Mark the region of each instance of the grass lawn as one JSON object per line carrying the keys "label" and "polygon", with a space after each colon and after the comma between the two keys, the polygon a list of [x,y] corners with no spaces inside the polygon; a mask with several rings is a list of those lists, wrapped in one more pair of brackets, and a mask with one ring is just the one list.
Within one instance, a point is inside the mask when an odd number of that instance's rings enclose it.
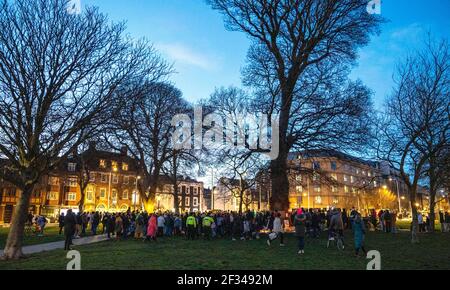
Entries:
{"label": "grass lawn", "polygon": [[[55,226],[50,226],[45,228],[44,236],[40,237],[36,234],[32,233],[25,234],[24,243],[25,246],[32,245],[47,243],[59,241],[64,241],[64,235],[59,235],[59,227]],[[6,242],[9,230],[9,228],[0,228],[0,249],[4,249]],[[87,230],[87,236],[90,236],[90,231]]]}
{"label": "grass lawn", "polygon": [[[411,220],[400,220],[396,222],[399,229],[410,230],[411,226]],[[439,232],[440,230],[441,232],[441,225],[438,220],[435,223],[435,230]]]}
{"label": "grass lawn", "polygon": [[[52,227],[47,227],[44,232],[44,236],[43,237],[39,237],[35,234],[30,233],[25,235],[24,241],[24,245],[33,245],[58,241],[64,240],[64,239],[63,235],[59,236],[59,228],[54,226],[50,226]],[[3,249],[5,246],[9,230],[9,228],[0,228],[0,249]]]}
{"label": "grass lawn", "polygon": [[[286,247],[280,247],[275,243],[269,249],[265,239],[250,241],[217,240],[213,241],[185,241],[180,238],[162,239],[155,243],[145,243],[141,241],[111,241],[76,248],[81,254],[81,265],[83,270],[102,269],[118,269],[169,270],[173,269],[182,270],[192,269],[197,270],[237,270],[241,269],[254,270],[263,270],[278,269],[289,270],[312,269],[349,269],[366,270],[367,260],[363,258],[355,258],[353,254],[353,242],[350,232],[346,232],[347,249],[341,253],[335,248],[326,249],[325,233],[320,240],[307,241],[305,256],[297,256],[296,241],[294,236],[288,235],[286,239]],[[366,245],[368,250],[377,250],[381,252],[381,261],[382,269],[450,269],[450,234],[426,234],[420,235],[421,244],[411,245],[409,233],[391,234],[386,234],[379,232],[370,232],[366,238]],[[37,269],[41,270],[52,269],[65,270],[67,261],[65,252],[60,250],[34,255],[20,261],[0,261],[0,269]]]}

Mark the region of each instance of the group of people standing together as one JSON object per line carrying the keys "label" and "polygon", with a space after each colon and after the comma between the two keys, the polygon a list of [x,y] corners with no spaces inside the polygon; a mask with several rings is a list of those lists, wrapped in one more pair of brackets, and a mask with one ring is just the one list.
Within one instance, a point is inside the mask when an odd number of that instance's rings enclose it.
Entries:
{"label": "group of people standing together", "polygon": [[284,246],[284,234],[287,227],[293,229],[298,241],[298,254],[304,254],[305,248],[305,238],[319,238],[321,232],[328,230],[330,234],[338,234],[343,240],[343,233],[345,229],[354,228],[356,254],[361,250],[365,252],[364,246],[365,224],[359,213],[353,209],[349,215],[344,211],[338,209],[328,210],[310,210],[298,209],[293,211],[291,215],[284,216],[279,212],[259,212],[247,211],[240,214],[233,212],[216,212],[175,214],[170,212],[150,214],[146,212],[137,211],[122,213],[103,213],[95,212],[74,214],[70,209],[66,215],[62,214],[59,218],[60,234],[64,228],[65,241],[65,249],[69,250],[73,239],[86,235],[89,228],[92,235],[100,234],[106,234],[109,239],[121,240],[133,238],[148,241],[155,241],[160,237],[183,236],[187,240],[203,239],[208,240],[219,238],[228,238],[233,241],[244,240],[260,239],[262,233],[267,234],[267,243],[270,247],[277,238],[280,242],[280,246]]}

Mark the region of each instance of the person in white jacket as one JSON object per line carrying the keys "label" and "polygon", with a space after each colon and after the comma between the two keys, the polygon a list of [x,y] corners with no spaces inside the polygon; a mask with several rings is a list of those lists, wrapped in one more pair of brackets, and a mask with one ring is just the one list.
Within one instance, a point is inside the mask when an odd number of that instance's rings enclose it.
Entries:
{"label": "person in white jacket", "polygon": [[280,238],[280,246],[284,246],[284,224],[281,218],[281,214],[279,213],[277,213],[274,219],[272,233],[269,234],[269,237],[267,241],[267,244],[270,246],[273,241],[278,238]]}

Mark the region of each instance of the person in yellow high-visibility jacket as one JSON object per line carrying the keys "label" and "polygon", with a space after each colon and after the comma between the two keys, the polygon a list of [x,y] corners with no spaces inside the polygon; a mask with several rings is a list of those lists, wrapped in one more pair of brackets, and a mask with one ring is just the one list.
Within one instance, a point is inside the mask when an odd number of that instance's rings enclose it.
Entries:
{"label": "person in yellow high-visibility jacket", "polygon": [[188,241],[190,239],[194,240],[196,228],[197,228],[197,222],[195,217],[193,213],[190,213],[186,221],[187,233],[187,237]]}
{"label": "person in yellow high-visibility jacket", "polygon": [[208,240],[212,239],[211,238],[211,227],[214,222],[215,222],[213,218],[209,215],[208,215],[203,218],[202,223],[204,234],[204,238]]}

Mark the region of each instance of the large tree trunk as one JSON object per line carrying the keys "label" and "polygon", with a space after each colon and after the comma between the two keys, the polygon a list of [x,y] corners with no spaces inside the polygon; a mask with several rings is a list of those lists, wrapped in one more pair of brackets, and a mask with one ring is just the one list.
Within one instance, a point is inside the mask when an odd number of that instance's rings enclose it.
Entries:
{"label": "large tree trunk", "polygon": [[178,214],[180,213],[179,202],[179,194],[178,190],[177,181],[174,185],[174,205],[175,213]]}
{"label": "large tree trunk", "polygon": [[280,149],[280,153],[279,157],[271,162],[271,172],[272,194],[270,203],[272,210],[284,211],[288,211],[290,206],[289,201],[289,184],[287,168],[287,152],[283,152]]}
{"label": "large tree trunk", "polygon": [[416,197],[415,199],[416,194],[415,189],[410,189],[410,201],[412,213],[412,218],[411,237],[411,241],[413,244],[418,243],[419,243],[418,234],[417,236],[418,230],[418,211],[416,205]]}
{"label": "large tree trunk", "polygon": [[14,212],[4,252],[3,258],[6,259],[17,260],[24,257],[22,250],[23,239],[24,235],[24,230],[27,219],[31,196],[33,192],[33,186],[26,186],[23,190]]}
{"label": "large tree trunk", "polygon": [[271,201],[271,210],[288,211],[290,206],[289,199],[289,184],[287,168],[287,158],[290,149],[286,140],[289,123],[289,118],[291,103],[292,89],[284,89],[282,101],[283,107],[280,113],[279,122],[279,133],[278,140],[272,140],[272,142],[279,141],[279,154],[277,159],[271,161],[270,167],[271,171],[272,194]]}
{"label": "large tree trunk", "polygon": [[239,203],[239,215],[243,214],[242,213],[243,205],[243,201],[244,193],[241,189]]}

